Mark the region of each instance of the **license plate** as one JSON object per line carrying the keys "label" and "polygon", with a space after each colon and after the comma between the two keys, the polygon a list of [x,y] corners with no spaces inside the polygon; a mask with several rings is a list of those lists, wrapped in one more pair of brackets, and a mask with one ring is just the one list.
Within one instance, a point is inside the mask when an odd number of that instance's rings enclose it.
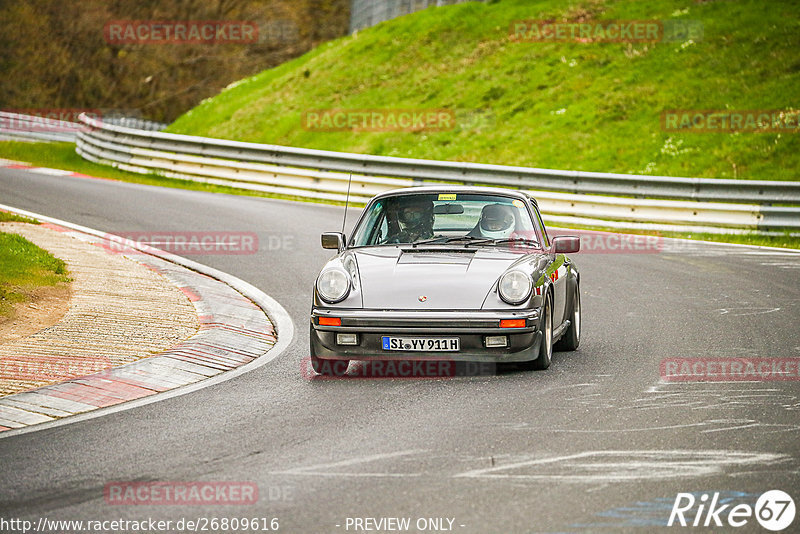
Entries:
{"label": "license plate", "polygon": [[454,352],[460,350],[460,339],[456,337],[440,338],[423,338],[382,336],[382,346],[384,350],[407,351],[436,352]]}

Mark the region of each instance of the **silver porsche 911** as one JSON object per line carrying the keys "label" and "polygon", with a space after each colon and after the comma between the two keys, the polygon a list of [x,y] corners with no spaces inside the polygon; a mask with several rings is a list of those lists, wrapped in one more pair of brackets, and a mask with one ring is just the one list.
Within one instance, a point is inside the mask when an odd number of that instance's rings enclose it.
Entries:
{"label": "silver porsche 911", "polygon": [[531,369],[547,369],[551,363],[552,350],[576,350],[581,337],[580,276],[574,262],[565,255],[580,250],[580,238],[571,236],[549,237],[541,220],[536,201],[525,192],[491,188],[446,186],[409,188],[378,194],[365,207],[349,240],[342,232],[323,233],[321,246],[338,252],[321,270],[314,287],[310,334],[311,364],[318,374],[345,375],[350,360],[437,360],[502,363],[514,362]]}

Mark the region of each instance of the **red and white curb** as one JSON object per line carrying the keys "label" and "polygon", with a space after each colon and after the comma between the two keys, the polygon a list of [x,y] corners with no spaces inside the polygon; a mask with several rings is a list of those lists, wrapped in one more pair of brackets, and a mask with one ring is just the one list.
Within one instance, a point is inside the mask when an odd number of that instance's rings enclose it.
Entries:
{"label": "red and white curb", "polygon": [[[276,358],[292,341],[294,328],[288,313],[273,299],[251,285],[228,274],[187,259],[126,240],[120,240],[124,245],[141,252],[126,255],[161,274],[182,290],[195,305],[201,328],[196,335],[173,348],[145,359],[90,375],[0,398],[0,438],[100,416],[187,393],[232,378],[261,366]],[[121,239],[102,232],[0,204],[0,209],[42,221],[81,240],[103,246],[108,238]]]}
{"label": "red and white curb", "polygon": [[35,166],[28,163],[0,158],[0,168],[22,170],[39,174],[54,176],[64,176],[105,180],[111,180],[109,179],[96,177],[84,174],[66,170]]}

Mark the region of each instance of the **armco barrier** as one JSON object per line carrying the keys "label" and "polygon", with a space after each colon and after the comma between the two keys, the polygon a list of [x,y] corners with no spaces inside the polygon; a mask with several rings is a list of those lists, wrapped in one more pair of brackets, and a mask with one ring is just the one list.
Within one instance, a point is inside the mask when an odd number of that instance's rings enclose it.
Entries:
{"label": "armco barrier", "polygon": [[[372,156],[260,144],[139,130],[96,120],[84,115],[79,118],[86,126],[78,135],[76,150],[83,158],[138,173],[153,173],[169,177],[271,193],[344,202],[352,175],[351,200],[361,204],[380,191],[432,182],[494,185],[535,191],[542,212],[551,219],[596,225],[604,220],[616,222],[613,226],[656,229],[725,232],[758,231],[762,233],[800,229],[800,208],[764,206],[768,203],[800,204],[800,182],[785,182],[658,177],[556,170]],[[600,192],[621,196],[599,196]]]}
{"label": "armco barrier", "polygon": [[76,142],[77,134],[82,124],[52,119],[45,119],[41,117],[4,112],[0,111],[0,137],[7,139],[31,141],[66,142]]}
{"label": "armco barrier", "polygon": [[[270,193],[344,202],[352,176],[350,201],[361,204],[377,193],[391,189],[438,182],[498,186],[534,191],[544,217],[555,223],[669,231],[780,234],[800,231],[800,182],[661,177],[558,170],[373,156],[269,145],[165,133],[151,130],[164,126],[150,121],[128,122],[136,128],[123,125],[129,119],[97,120],[83,114],[78,118],[81,122],[76,151],[85,159],[130,171]],[[774,203],[789,206],[770,206]]]}
{"label": "armco barrier", "polygon": [[84,144],[93,144],[95,139],[108,142],[110,146],[148,149],[159,152],[168,160],[178,154],[212,157],[240,162],[272,164],[280,166],[427,181],[437,181],[494,185],[513,188],[573,193],[619,195],[632,197],[760,204],[777,203],[800,204],[800,182],[664,177],[576,171],[567,171],[496,165],[413,159],[366,155],[297,148],[137,130],[113,125],[83,116],[81,120],[92,128],[80,137]]}
{"label": "armco barrier", "polygon": [[[45,117],[0,111],[0,138],[13,140],[59,142],[65,142],[76,143],[77,135],[83,125],[78,123]],[[102,117],[102,122],[141,130],[154,131],[164,130],[166,124],[139,118],[124,117],[112,115]]]}

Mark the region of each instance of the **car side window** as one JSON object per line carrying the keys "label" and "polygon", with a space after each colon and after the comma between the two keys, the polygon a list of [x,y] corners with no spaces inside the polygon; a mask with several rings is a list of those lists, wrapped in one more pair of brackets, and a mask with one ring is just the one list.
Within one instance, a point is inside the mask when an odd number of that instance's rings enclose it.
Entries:
{"label": "car side window", "polygon": [[387,216],[383,215],[380,225],[378,226],[378,230],[373,240],[373,244],[382,244],[386,242],[389,234]]}
{"label": "car side window", "polygon": [[[382,200],[374,206],[368,215],[368,220],[357,229],[353,237],[352,242],[354,246],[376,245],[386,238],[386,231],[385,226],[386,222],[385,211]],[[382,223],[378,223],[379,219]]]}

